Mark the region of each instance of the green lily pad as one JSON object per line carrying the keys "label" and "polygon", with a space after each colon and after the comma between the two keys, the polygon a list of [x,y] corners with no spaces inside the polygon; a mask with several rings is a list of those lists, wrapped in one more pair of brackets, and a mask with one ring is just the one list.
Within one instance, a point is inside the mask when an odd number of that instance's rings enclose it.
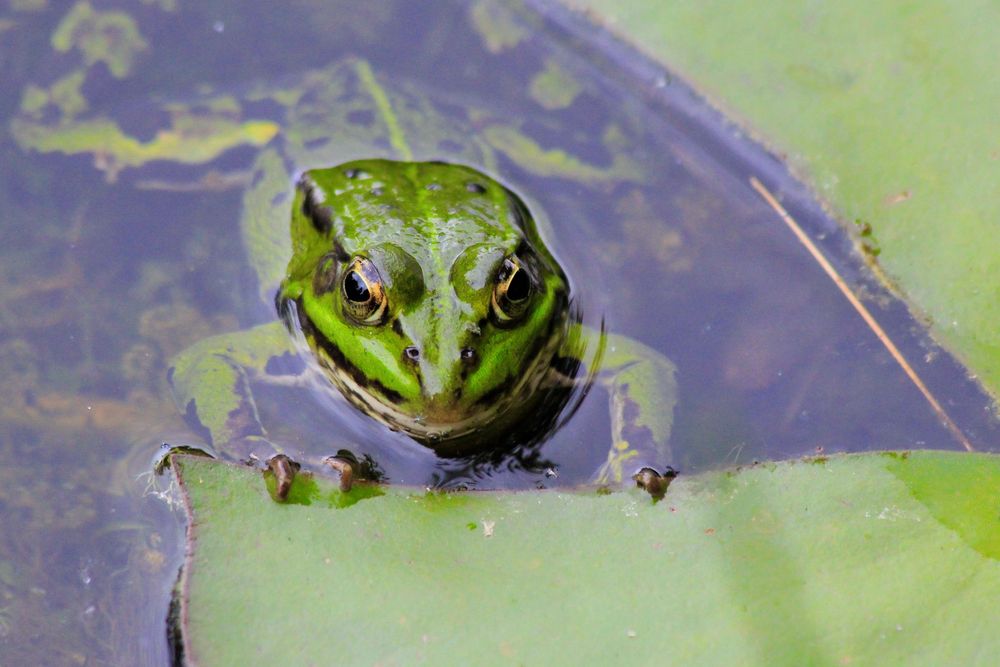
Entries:
{"label": "green lily pad", "polygon": [[1000,83],[996,75],[995,33],[1000,23],[1000,7],[990,2],[915,3],[901,0],[806,3],[795,0],[717,3],[690,0],[663,2],[656,0],[565,0],[569,5],[583,9],[672,68],[787,157],[793,168],[806,176],[844,222],[859,229],[859,241],[929,320],[935,336],[958,353],[994,396],[1000,396],[1000,232],[1000,199],[993,195],[1000,168],[1000,146],[995,129]]}
{"label": "green lily pad", "polygon": [[851,455],[766,465],[677,479],[656,505],[638,490],[601,494],[589,491],[439,493],[398,487],[360,488],[345,496],[330,480],[300,476],[288,505],[272,501],[257,471],[187,455],[173,457],[190,515],[188,557],[179,591],[179,622],[187,661],[201,665],[260,664],[442,663],[591,664],[670,662],[681,664],[970,664],[999,652],[997,600],[1000,593],[1000,456],[935,452]]}

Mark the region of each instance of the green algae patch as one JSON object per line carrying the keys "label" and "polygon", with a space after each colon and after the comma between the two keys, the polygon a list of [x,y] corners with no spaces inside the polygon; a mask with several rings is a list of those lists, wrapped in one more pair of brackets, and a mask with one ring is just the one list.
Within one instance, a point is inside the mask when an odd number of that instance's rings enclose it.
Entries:
{"label": "green algae patch", "polygon": [[914,3],[908,1],[811,3],[783,0],[768,3],[634,0],[566,0],[569,5],[583,9],[697,85],[701,91],[761,137],[807,179],[843,222],[860,226],[859,244],[871,257],[876,251],[879,265],[927,318],[936,337],[957,353],[995,396],[1000,395],[1000,216],[1000,200],[993,195],[1000,171],[996,110],[1000,104],[1000,80],[996,76],[996,33],[1000,23],[1000,7],[987,1]]}
{"label": "green algae patch", "polygon": [[533,99],[546,109],[553,110],[562,109],[570,106],[582,91],[582,87],[570,73],[566,71],[557,63],[550,60],[542,71],[535,75],[530,84],[530,93]]}
{"label": "green algae patch", "polygon": [[830,456],[825,462],[785,462],[676,479],[663,501],[655,504],[638,490],[440,493],[401,487],[359,487],[342,497],[333,479],[303,476],[292,488],[293,503],[274,503],[259,472],[198,457],[174,457],[189,514],[189,551],[179,591],[179,614],[186,659],[193,664],[410,664],[415,662],[495,664],[642,663],[662,660],[683,664],[966,664],[1000,651],[995,600],[1000,593],[1000,564],[996,559],[1000,456],[915,451],[907,456],[876,454]]}
{"label": "green algae patch", "polygon": [[512,19],[511,14],[503,5],[499,5],[493,0],[480,0],[469,7],[469,12],[472,25],[483,39],[486,47],[490,52],[495,54],[517,46],[530,37],[528,30],[518,22]]}
{"label": "green algae patch", "polygon": [[620,180],[642,180],[644,176],[638,166],[625,155],[615,155],[611,164],[606,167],[597,166],[584,162],[563,150],[556,148],[546,149],[516,128],[503,126],[491,126],[483,130],[483,137],[491,146],[510,157],[514,161],[531,165],[532,172],[540,176],[568,178],[590,183],[599,183]]}
{"label": "green algae patch", "polygon": [[149,49],[148,44],[142,36],[134,19],[125,12],[95,10],[90,3],[84,0],[75,4],[53,33],[51,41],[55,51],[66,52],[75,48],[81,52],[87,66],[103,61],[115,78],[124,78],[130,72],[138,54]]}
{"label": "green algae patch", "polygon": [[113,180],[123,168],[139,166],[157,160],[171,160],[186,164],[199,164],[208,162],[229,150],[243,145],[262,146],[271,140],[278,132],[277,125],[269,121],[250,120],[242,122],[219,116],[206,116],[178,113],[170,128],[158,131],[151,140],[143,142],[123,132],[114,121],[101,118],[64,124],[55,128],[23,119],[15,119],[11,124],[12,135],[21,148],[45,153],[56,152],[70,155],[93,154],[97,166]]}

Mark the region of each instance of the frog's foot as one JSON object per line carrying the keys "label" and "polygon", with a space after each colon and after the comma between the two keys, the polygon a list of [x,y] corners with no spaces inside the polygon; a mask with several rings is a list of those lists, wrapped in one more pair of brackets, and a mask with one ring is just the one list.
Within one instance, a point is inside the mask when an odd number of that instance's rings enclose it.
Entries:
{"label": "frog's foot", "polygon": [[267,467],[273,474],[275,478],[275,501],[282,502],[286,500],[296,473],[300,469],[300,465],[284,454],[276,454],[267,460]]}
{"label": "frog's foot", "polygon": [[662,474],[650,467],[645,467],[639,470],[632,478],[638,487],[647,491],[655,502],[663,498],[669,485],[673,479],[677,477],[678,472],[671,467],[667,466]]}
{"label": "frog's foot", "polygon": [[343,453],[337,455],[328,457],[323,460],[324,464],[329,466],[339,473],[340,481],[340,490],[345,493],[349,492],[353,486],[355,475],[355,469],[356,461],[354,461],[352,456],[348,456]]}
{"label": "frog's foot", "polygon": [[191,445],[174,445],[165,442],[156,451],[151,462],[152,472],[157,476],[162,474],[170,465],[171,456],[175,454],[185,454],[196,455],[211,458],[216,458],[215,454],[207,446]]}

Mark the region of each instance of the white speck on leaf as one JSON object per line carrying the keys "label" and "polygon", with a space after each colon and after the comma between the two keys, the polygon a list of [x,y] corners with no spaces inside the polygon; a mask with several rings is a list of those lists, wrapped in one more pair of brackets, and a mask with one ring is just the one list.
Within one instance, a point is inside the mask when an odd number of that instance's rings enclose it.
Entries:
{"label": "white speck on leaf", "polygon": [[900,519],[910,519],[917,522],[921,522],[922,518],[916,514],[907,512],[894,505],[892,506],[884,506],[878,514],[873,516],[871,511],[865,511],[865,518],[874,518],[887,521],[894,522]]}
{"label": "white speck on leaf", "polygon": [[637,517],[638,515],[637,504],[634,500],[630,500],[623,509],[625,516],[630,517]]}

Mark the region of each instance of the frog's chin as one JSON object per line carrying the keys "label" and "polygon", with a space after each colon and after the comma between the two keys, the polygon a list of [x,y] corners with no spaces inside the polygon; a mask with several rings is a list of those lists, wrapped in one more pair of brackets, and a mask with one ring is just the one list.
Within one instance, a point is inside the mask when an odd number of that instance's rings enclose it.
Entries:
{"label": "frog's chin", "polygon": [[473,411],[457,409],[432,413],[421,410],[411,412],[359,385],[349,374],[341,372],[335,367],[323,364],[326,376],[345,398],[361,411],[383,423],[391,429],[405,434],[443,456],[460,456],[481,447],[484,434],[492,434],[502,429],[503,424],[509,423],[513,401],[508,397],[480,405]]}
{"label": "frog's chin", "polygon": [[[314,327],[308,317],[303,317],[301,327],[306,345],[310,348],[329,382],[351,403],[363,412],[387,425],[390,429],[404,433],[445,457],[459,457],[483,448],[485,442],[514,427],[522,416],[530,413],[544,394],[541,388],[552,380],[552,363],[562,343],[562,335],[548,335],[546,343],[537,350],[526,368],[514,376],[520,378],[493,400],[481,400],[469,408],[454,408],[429,412],[421,407],[412,410],[397,393],[352,371],[337,348]],[[296,320],[297,311],[287,313]]]}
{"label": "frog's chin", "polygon": [[314,348],[324,375],[334,388],[359,410],[385,424],[391,429],[403,433],[434,450],[439,456],[458,457],[483,449],[484,441],[496,437],[515,425],[519,418],[535,405],[529,398],[542,396],[541,387],[549,380],[550,362],[557,348],[554,343],[543,347],[526,370],[520,374],[520,380],[501,396],[492,400],[479,402],[471,409],[454,407],[446,409],[430,411],[421,408],[411,411],[406,408],[406,404],[381,395],[378,388],[367,383],[363,385],[348,371],[337,364],[322,347]]}

